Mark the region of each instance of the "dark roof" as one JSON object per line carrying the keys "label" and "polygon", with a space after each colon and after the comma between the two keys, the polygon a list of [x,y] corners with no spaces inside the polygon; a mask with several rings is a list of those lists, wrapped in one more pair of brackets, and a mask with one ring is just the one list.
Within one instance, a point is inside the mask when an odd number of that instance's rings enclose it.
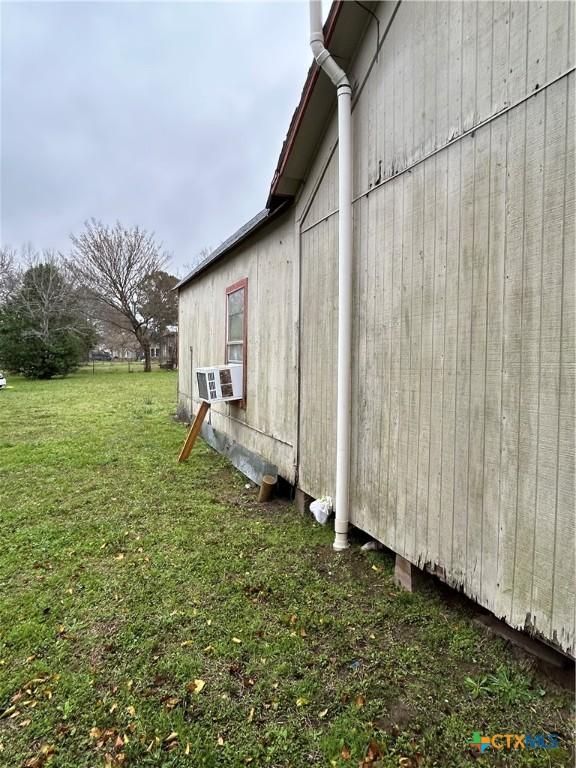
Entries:
{"label": "dark roof", "polygon": [[275,218],[289,206],[291,201],[286,201],[273,209],[265,208],[240,228],[217,248],[209,254],[206,258],[193,268],[191,272],[178,282],[174,289],[179,289],[205,270],[215,262],[221,259],[237,246],[251,235],[262,228]]}

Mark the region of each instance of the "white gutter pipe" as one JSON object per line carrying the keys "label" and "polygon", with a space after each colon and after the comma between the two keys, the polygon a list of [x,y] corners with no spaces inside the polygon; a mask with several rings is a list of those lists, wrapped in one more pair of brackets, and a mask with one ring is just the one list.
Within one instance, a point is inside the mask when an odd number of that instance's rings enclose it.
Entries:
{"label": "white gutter pipe", "polygon": [[339,145],[339,250],[338,273],[338,338],[336,480],[335,513],[335,538],[333,546],[335,550],[348,549],[351,410],[351,362],[352,328],[352,157],[351,86],[345,73],[334,60],[324,44],[321,0],[310,0],[310,44],[315,59],[337,88]]}

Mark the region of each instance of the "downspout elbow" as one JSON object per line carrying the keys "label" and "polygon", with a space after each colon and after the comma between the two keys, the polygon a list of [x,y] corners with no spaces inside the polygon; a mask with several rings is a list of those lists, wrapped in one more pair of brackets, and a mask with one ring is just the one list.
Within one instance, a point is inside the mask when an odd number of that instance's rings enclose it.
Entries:
{"label": "downspout elbow", "polygon": [[341,86],[351,86],[346,74],[343,70],[336,62],[325,46],[321,20],[321,3],[316,0],[311,0],[310,5],[310,46],[315,60],[321,69],[323,69],[334,85],[338,88]]}
{"label": "downspout elbow", "polygon": [[311,47],[318,65],[322,68],[335,86],[339,89],[343,87],[350,89],[350,84],[347,75],[335,61],[323,44],[316,42],[313,44],[311,41]]}

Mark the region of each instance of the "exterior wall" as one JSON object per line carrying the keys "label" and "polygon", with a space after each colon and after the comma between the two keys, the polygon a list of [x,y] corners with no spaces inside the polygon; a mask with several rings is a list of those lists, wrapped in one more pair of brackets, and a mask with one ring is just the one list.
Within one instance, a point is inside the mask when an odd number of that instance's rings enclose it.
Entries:
{"label": "exterior wall", "polygon": [[[355,244],[353,396],[352,522],[413,562],[430,568],[514,626],[530,627],[574,654],[575,619],[574,412],[574,10],[570,3],[476,2],[401,3],[375,62],[375,25],[370,26],[352,68],[356,98],[353,116],[355,152]],[[301,348],[300,487],[313,496],[334,492],[337,294],[337,164],[334,121],[327,132],[297,207],[301,257]],[[385,29],[393,7],[380,3],[381,30]]]}
{"label": "exterior wall", "polygon": [[295,478],[295,459],[297,384],[295,365],[293,295],[294,225],[293,211],[289,211],[254,236],[231,257],[216,264],[179,292],[179,408],[188,415],[196,411],[199,401],[193,370],[198,367],[225,363],[225,288],[247,277],[247,393],[245,409],[225,403],[213,405],[209,411],[211,426],[223,435],[277,466],[281,476],[293,482]]}
{"label": "exterior wall", "polygon": [[166,332],[162,337],[160,342],[159,355],[162,364],[173,364],[175,368],[178,363],[178,332]]}

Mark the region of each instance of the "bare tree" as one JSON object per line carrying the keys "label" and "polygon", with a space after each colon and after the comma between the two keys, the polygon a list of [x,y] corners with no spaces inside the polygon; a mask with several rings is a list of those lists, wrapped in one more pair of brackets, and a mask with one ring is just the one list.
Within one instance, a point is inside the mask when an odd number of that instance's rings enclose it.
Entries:
{"label": "bare tree", "polygon": [[98,324],[99,328],[99,344],[112,354],[124,359],[127,352],[135,357],[140,349],[140,345],[136,339],[130,324],[126,317],[110,307],[101,312]]}
{"label": "bare tree", "polygon": [[146,280],[150,275],[163,269],[169,260],[168,256],[155,241],[153,235],[137,227],[125,228],[118,221],[114,227],[106,226],[92,218],[85,226],[84,232],[79,235],[71,235],[73,247],[70,264],[94,305],[103,319],[107,319],[105,309],[113,309],[126,319],[144,354],[146,372],[151,370],[150,339],[150,325],[152,318],[143,314],[142,290]]}
{"label": "bare tree", "polygon": [[8,247],[4,247],[0,249],[0,304],[4,303],[13,292],[17,281],[18,271],[16,264],[17,260],[17,252],[13,249]]}
{"label": "bare tree", "polygon": [[182,265],[183,277],[192,271],[201,264],[208,259],[212,252],[214,250],[212,246],[205,246],[191,259],[193,261],[187,262]]}
{"label": "bare tree", "polygon": [[[87,320],[81,308],[77,288],[65,261],[51,250],[45,250],[40,254],[29,251],[25,257],[24,268],[22,275],[18,297],[19,307],[24,316],[34,320],[36,325],[31,333],[46,342],[52,334],[61,332],[78,333],[79,321]],[[81,321],[81,333],[85,333],[85,327]]]}
{"label": "bare tree", "polygon": [[88,352],[96,338],[94,325],[87,316],[75,285],[64,261],[47,249],[41,254],[27,248],[19,268],[9,268],[11,285],[5,300],[0,307],[0,356],[7,367],[33,377],[48,378],[56,374],[65,374],[74,369]]}

